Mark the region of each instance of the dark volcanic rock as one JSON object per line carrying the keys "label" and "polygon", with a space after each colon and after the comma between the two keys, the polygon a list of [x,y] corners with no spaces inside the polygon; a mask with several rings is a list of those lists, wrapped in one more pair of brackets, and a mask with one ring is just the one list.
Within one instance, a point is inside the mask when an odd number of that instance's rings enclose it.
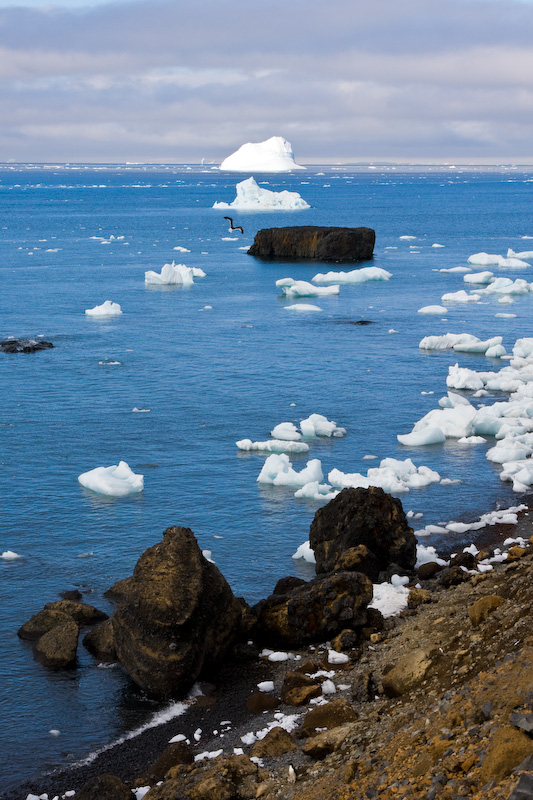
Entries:
{"label": "dark volcanic rock", "polygon": [[116,800],[134,800],[135,796],[131,790],[118,778],[112,775],[105,774],[100,776],[93,778],[86,782],[76,794],[77,800]]}
{"label": "dark volcanic rock", "polygon": [[121,582],[119,605],[112,618],[114,637],[118,658],[133,680],[150,695],[158,698],[183,696],[202,672],[217,667],[236,638],[242,614],[241,606],[218,568],[204,557],[191,530],[183,527],[171,527],[164,532],[162,541],[144,552],[135,567],[132,577]]}
{"label": "dark volcanic rock", "polygon": [[93,627],[83,638],[82,643],[91,654],[100,660],[106,662],[111,662],[116,661],[117,657],[113,633],[112,621],[108,619]]}
{"label": "dark volcanic rock", "polygon": [[71,617],[81,625],[92,625],[107,619],[108,615],[91,605],[70,600],[65,599],[58,601],[50,602],[45,605],[45,610],[53,610],[61,612]]}
{"label": "dark volcanic rock", "polygon": [[38,339],[20,338],[22,339],[11,339],[0,341],[0,352],[11,354],[14,353],[31,353],[52,348],[55,346],[50,342]]}
{"label": "dark volcanic rock", "polygon": [[71,617],[60,610],[54,609],[44,609],[31,617],[28,621],[21,626],[17,632],[19,637],[26,640],[34,640],[38,639],[43,635],[58,625],[67,622]]}
{"label": "dark volcanic rock", "polygon": [[356,572],[340,572],[331,576],[318,578],[292,590],[284,594],[274,594],[259,603],[255,608],[257,615],[257,623],[253,633],[254,637],[265,643],[287,647],[298,647],[314,642],[327,640],[336,635],[346,628],[356,628],[364,626],[367,621],[367,607],[372,598],[372,584],[367,576]]}
{"label": "dark volcanic rock", "polygon": [[68,617],[65,621],[56,625],[50,630],[39,638],[34,649],[34,654],[37,659],[46,666],[59,669],[73,665],[76,659],[76,655],[79,632],[79,626],[72,618]]}
{"label": "dark volcanic rock", "polygon": [[296,226],[292,227],[261,229],[257,233],[248,254],[265,258],[308,259],[326,261],[354,261],[372,259],[375,240],[375,231],[365,227],[353,228],[310,226]]}
{"label": "dark volcanic rock", "polygon": [[363,544],[374,558],[361,558],[360,567],[372,580],[376,580],[380,571],[385,570],[393,562],[403,569],[413,570],[416,560],[416,539],[412,530],[409,526],[400,501],[376,487],[345,489],[326,505],[317,511],[310,529],[310,546],[315,551],[317,575],[334,571],[344,552]]}

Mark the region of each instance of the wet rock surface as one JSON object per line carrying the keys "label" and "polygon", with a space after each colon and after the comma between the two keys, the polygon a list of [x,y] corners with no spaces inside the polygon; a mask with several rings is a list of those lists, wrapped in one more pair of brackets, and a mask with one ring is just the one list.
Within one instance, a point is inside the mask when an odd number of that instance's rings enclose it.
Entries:
{"label": "wet rock surface", "polygon": [[365,227],[351,228],[311,226],[296,226],[292,227],[260,229],[255,236],[253,244],[247,254],[264,258],[279,258],[295,260],[308,259],[326,261],[355,261],[372,259],[375,240],[375,231]]}
{"label": "wet rock surface", "polygon": [[21,353],[31,353],[53,348],[55,346],[50,342],[39,339],[25,338],[21,338],[17,339],[11,339],[0,341],[0,351],[8,354]]}

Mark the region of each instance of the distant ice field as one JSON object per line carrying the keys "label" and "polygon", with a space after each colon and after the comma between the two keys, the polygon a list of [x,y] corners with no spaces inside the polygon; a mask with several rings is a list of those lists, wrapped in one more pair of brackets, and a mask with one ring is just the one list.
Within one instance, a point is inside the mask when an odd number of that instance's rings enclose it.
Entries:
{"label": "distant ice field", "polygon": [[[405,510],[423,514],[415,528],[477,519],[486,512],[523,503],[525,497],[500,479],[501,465],[485,458],[495,439],[469,446],[448,437],[443,443],[411,447],[398,441],[446,395],[449,366],[495,372],[508,362],[480,353],[418,347],[424,337],[467,334],[483,342],[502,336],[503,349],[510,354],[517,339],[532,336],[533,293],[503,295],[462,278],[483,268],[467,261],[474,254],[528,253],[533,235],[531,204],[533,170],[313,167],[299,173],[254,176],[260,188],[299,193],[310,209],[266,212],[232,210],[234,223],[245,230],[228,236],[228,224],[215,202],[231,203],[241,178],[210,167],[156,166],[141,167],[0,165],[0,338],[43,336],[55,348],[32,354],[0,354],[1,435],[0,553],[13,552],[21,557],[0,559],[0,705],[1,785],[5,788],[44,770],[83,757],[142,724],[159,706],[133,691],[118,668],[102,669],[80,645],[78,669],[52,674],[33,661],[31,647],[16,636],[18,627],[61,591],[79,586],[87,601],[112,612],[102,593],[116,580],[128,576],[142,551],[160,540],[166,526],[189,526],[238,594],[253,603],[270,593],[278,578],[291,573],[311,577],[311,566],[290,557],[305,540],[320,500],[294,497],[295,488],[256,481],[269,452],[238,449],[236,441],[265,442],[275,427],[320,414],[346,429],[346,436],[303,438],[310,450],[289,455],[297,473],[312,459],[320,460],[323,473],[368,473],[367,455],[411,461],[453,482],[435,482],[400,495]],[[275,284],[282,279],[310,282],[316,274],[352,269],[344,264],[268,262],[249,257],[245,251],[259,228],[307,224],[374,227],[377,235],[374,260],[352,266],[385,269],[390,279],[341,284],[338,295],[320,295],[314,313],[285,313],[296,301]],[[142,492],[118,498],[93,492],[78,483],[80,474],[123,462],[144,480]],[[145,272],[159,273],[178,256],[184,266],[206,273],[189,285],[145,283]],[[424,544],[445,552],[471,540],[449,532],[425,537]],[[479,293],[479,302],[445,302],[446,313],[417,313],[421,308],[442,306],[441,297],[461,291]],[[491,267],[494,277],[533,282],[533,267]],[[509,396],[496,391],[474,398],[472,391],[459,391],[477,407]],[[109,300],[120,305],[121,315],[93,316],[84,314]]]}

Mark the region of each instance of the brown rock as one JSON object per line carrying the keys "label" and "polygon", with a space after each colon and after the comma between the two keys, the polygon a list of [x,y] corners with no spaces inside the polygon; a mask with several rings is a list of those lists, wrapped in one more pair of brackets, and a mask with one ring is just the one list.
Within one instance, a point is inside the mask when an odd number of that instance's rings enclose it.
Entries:
{"label": "brown rock", "polygon": [[413,609],[418,607],[423,604],[431,602],[432,595],[430,591],[425,589],[420,589],[412,588],[409,593],[408,600],[408,607]]}
{"label": "brown rock", "polygon": [[109,800],[134,800],[135,796],[131,790],[118,778],[112,775],[105,774],[90,779],[84,784],[80,790],[76,792],[76,800]]}
{"label": "brown rock", "polygon": [[361,572],[368,575],[377,575],[379,572],[379,566],[375,555],[370,551],[366,545],[362,544],[349,548],[340,553],[334,568],[335,571],[350,571]]}
{"label": "brown rock", "polygon": [[26,640],[32,640],[40,638],[44,634],[51,630],[58,625],[67,622],[71,617],[60,610],[44,609],[31,617],[28,621],[21,626],[17,632],[19,637]]}
{"label": "brown rock", "polygon": [[250,753],[251,757],[266,758],[280,756],[293,751],[297,749],[297,745],[294,741],[289,733],[279,726],[276,726],[269,731],[263,739],[256,742],[253,747]]}
{"label": "brown rock", "polygon": [[280,705],[280,701],[277,697],[261,692],[254,692],[246,699],[246,706],[251,713],[260,714],[266,711],[275,709]]}
{"label": "brown rock", "polygon": [[65,621],[60,623],[39,638],[34,648],[35,658],[48,667],[57,668],[63,668],[73,665],[76,659],[76,655],[79,632],[79,626],[72,618],[68,617]]}
{"label": "brown rock", "polygon": [[458,585],[463,582],[467,581],[470,577],[468,572],[464,570],[459,566],[452,567],[446,567],[439,573],[437,578],[438,584],[444,588],[447,588]]}
{"label": "brown rock", "polygon": [[264,772],[246,756],[220,756],[213,762],[201,762],[186,769],[179,768],[179,776],[165,781],[158,786],[152,787],[145,796],[145,800],[204,800],[247,800],[256,796],[257,787],[264,779]]}
{"label": "brown rock", "polygon": [[313,758],[318,759],[324,758],[341,747],[349,736],[355,732],[359,727],[357,723],[345,723],[339,726],[311,737],[306,741],[302,748],[303,752]]}
{"label": "brown rock", "polygon": [[101,661],[106,662],[117,661],[117,656],[114,642],[112,622],[109,618],[94,627],[85,635],[82,641],[83,644],[89,652]]}
{"label": "brown rock", "polygon": [[418,568],[417,573],[418,577],[422,580],[429,580],[435,576],[439,572],[443,570],[443,566],[435,562],[428,562],[423,564]]}
{"label": "brown rock", "polygon": [[340,652],[354,648],[357,645],[359,638],[356,632],[351,629],[345,629],[332,639],[332,647],[335,651]]}
{"label": "brown rock", "polygon": [[363,227],[353,228],[314,226],[295,226],[291,227],[260,229],[255,236],[253,245],[248,249],[248,254],[265,258],[312,259],[324,261],[354,261],[372,258],[375,239],[375,233],[372,229]]}
{"label": "brown rock", "polygon": [[517,545],[513,545],[508,551],[508,555],[507,560],[510,561],[514,561],[519,559],[523,557],[527,553],[527,549],[525,547],[521,547]]}
{"label": "brown rock", "polygon": [[376,560],[372,569],[369,562],[369,578],[376,580],[380,571],[385,570],[392,563],[397,564],[400,568],[410,570],[414,568],[416,557],[416,541],[413,531],[409,526],[400,501],[375,486],[368,489],[344,489],[332,500],[317,511],[310,529],[310,544],[315,553],[317,574],[327,573],[333,571],[343,552],[363,544]]}
{"label": "brown rock", "polygon": [[281,691],[281,699],[286,705],[299,706],[307,703],[313,698],[321,695],[321,686],[317,681],[298,671],[288,672],[284,680]]}
{"label": "brown rock", "polygon": [[508,725],[496,731],[492,738],[482,765],[482,775],[484,780],[494,779],[500,780],[510,774],[515,767],[528,756],[533,753],[533,741],[527,734]]}
{"label": "brown rock", "polygon": [[487,595],[478,599],[468,610],[468,614],[471,622],[474,627],[478,626],[482,622],[497,608],[505,601],[499,595]]}
{"label": "brown rock", "polygon": [[194,757],[190,748],[184,741],[173,743],[167,746],[156,760],[148,768],[136,782],[137,785],[141,785],[152,784],[162,780],[170,769],[178,765],[190,764],[194,762]]}
{"label": "brown rock", "polygon": [[357,718],[357,714],[354,708],[347,700],[341,698],[337,698],[327,703],[319,706],[310,710],[306,715],[302,724],[301,731],[302,736],[308,737],[316,735],[317,730],[324,729],[330,730],[348,722],[354,722]]}
{"label": "brown rock", "polygon": [[431,659],[425,649],[418,649],[409,653],[398,661],[396,665],[388,672],[382,676],[382,683],[385,694],[389,697],[398,697],[408,693],[423,681],[432,663]]}
{"label": "brown rock", "polygon": [[54,610],[62,612],[73,618],[77,622],[81,625],[91,625],[107,619],[108,615],[91,605],[70,600],[61,600],[45,604],[45,610]]}
{"label": "brown rock", "polygon": [[205,559],[191,530],[180,527],[171,527],[164,532],[162,541],[144,552],[135,567],[132,577],[121,583],[119,605],[112,618],[114,639],[118,657],[132,679],[151,696],[162,698],[183,696],[202,672],[215,668],[221,661],[237,637],[241,616],[241,606],[217,567]]}

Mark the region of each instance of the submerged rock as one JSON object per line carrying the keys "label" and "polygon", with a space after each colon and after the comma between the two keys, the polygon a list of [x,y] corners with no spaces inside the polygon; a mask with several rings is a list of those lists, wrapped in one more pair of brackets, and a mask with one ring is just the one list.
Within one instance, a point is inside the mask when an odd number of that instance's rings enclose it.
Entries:
{"label": "submerged rock", "polygon": [[357,562],[357,569],[365,573],[376,582],[380,571],[385,571],[393,563],[403,570],[413,570],[416,562],[416,538],[408,523],[400,501],[376,487],[345,489],[325,506],[317,510],[310,529],[310,545],[316,556],[316,574],[329,573],[340,567],[345,568],[350,561]]}
{"label": "submerged rock", "polygon": [[0,341],[0,352],[11,354],[14,353],[31,353],[52,348],[55,346],[50,342],[39,339],[21,338],[19,339],[11,339]]}
{"label": "submerged rock", "polygon": [[259,230],[255,236],[253,244],[247,254],[267,258],[308,259],[326,261],[358,261],[372,258],[375,241],[375,231],[365,227],[356,228],[313,226],[293,226],[295,227],[270,228]]}
{"label": "submerged rock", "polygon": [[239,630],[242,613],[240,604],[219,569],[204,557],[191,530],[176,526],[167,529],[163,535],[163,541],[145,551],[137,562],[132,577],[120,582],[119,605],[112,618],[114,639],[118,658],[135,683],[152,696],[160,698],[184,696],[202,672],[217,667],[234,641]]}

